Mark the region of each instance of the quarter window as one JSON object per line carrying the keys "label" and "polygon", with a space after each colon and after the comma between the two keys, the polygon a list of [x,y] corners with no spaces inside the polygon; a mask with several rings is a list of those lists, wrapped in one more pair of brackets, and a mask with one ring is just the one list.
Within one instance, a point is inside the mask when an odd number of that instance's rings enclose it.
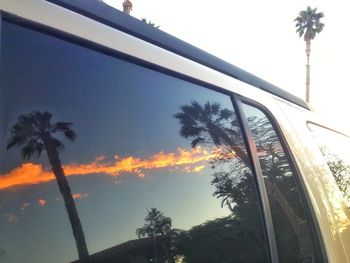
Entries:
{"label": "quarter window", "polygon": [[350,160],[349,155],[350,141],[349,137],[342,134],[326,128],[310,123],[309,122],[308,126],[318,145],[332,173],[348,207],[350,208]]}
{"label": "quarter window", "polygon": [[286,154],[274,128],[264,112],[250,105],[243,104],[243,108],[246,116],[251,133],[254,139],[256,148],[262,171],[270,205],[275,231],[280,262],[317,262],[317,258],[315,257],[313,248],[310,228],[301,199],[294,173]]}

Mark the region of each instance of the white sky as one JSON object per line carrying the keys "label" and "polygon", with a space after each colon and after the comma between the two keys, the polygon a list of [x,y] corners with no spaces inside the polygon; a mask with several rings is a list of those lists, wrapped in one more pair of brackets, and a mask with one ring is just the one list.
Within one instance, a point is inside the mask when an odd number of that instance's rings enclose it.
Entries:
{"label": "white sky", "polygon": [[[133,4],[132,16],[140,19],[145,17],[161,27],[160,29],[215,55],[276,85],[302,98],[305,98],[305,42],[299,38],[295,31],[294,18],[309,5],[313,8],[316,7],[326,15],[322,20],[325,24],[324,30],[317,36],[311,45],[311,105],[317,111],[345,124],[345,128],[350,132],[350,124],[347,117],[350,112],[350,85],[348,80],[350,55],[350,21],[349,17],[350,5],[350,0],[245,0],[241,1],[223,0],[219,1],[197,0],[130,0]],[[110,4],[121,10],[123,0],[105,0]]]}

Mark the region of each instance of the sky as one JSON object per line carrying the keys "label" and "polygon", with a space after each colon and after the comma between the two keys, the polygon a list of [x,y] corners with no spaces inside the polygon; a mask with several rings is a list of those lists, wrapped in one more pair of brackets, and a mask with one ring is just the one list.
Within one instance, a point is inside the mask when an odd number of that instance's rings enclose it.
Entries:
{"label": "sky", "polygon": [[[135,230],[143,225],[147,209],[156,208],[173,219],[172,227],[187,230],[194,226],[215,218],[230,215],[228,208],[221,205],[221,197],[214,196],[215,186],[211,183],[213,170],[209,162],[221,155],[220,149],[202,148],[191,149],[191,140],[179,135],[180,121],[173,116],[180,111],[181,107],[195,101],[202,105],[209,101],[233,112],[233,105],[229,96],[183,80],[51,36],[8,22],[2,22],[2,62],[7,66],[2,68],[0,106],[0,262],[9,263],[50,262],[55,263],[70,262],[77,257],[72,233],[62,199],[45,153],[29,160],[22,160],[19,149],[5,150],[11,128],[18,116],[37,110],[52,112],[52,122],[63,121],[71,122],[77,137],[74,144],[55,134],[65,145],[65,150],[58,153],[72,192],[83,227],[90,254],[137,238]],[[235,166],[235,154],[231,152],[230,159]],[[238,142],[243,143],[241,136]]]}
{"label": "sky", "polygon": [[[295,0],[291,1],[271,0],[262,1],[258,0],[233,1],[229,0],[213,1],[194,0],[190,1],[180,0],[176,1],[162,0],[131,0],[133,7],[131,15],[139,19],[145,17],[161,27],[160,29],[221,58],[299,97],[305,98],[305,68],[306,60],[304,40],[296,34],[294,20],[300,11],[309,6],[323,12],[325,16],[322,20],[325,25],[324,29],[311,43],[311,105],[314,110],[339,123],[350,133],[350,126],[347,122],[347,114],[350,110],[349,97],[348,64],[350,60],[350,44],[348,11],[350,7],[350,2],[346,0]],[[122,8],[122,0],[104,0],[118,9]]]}

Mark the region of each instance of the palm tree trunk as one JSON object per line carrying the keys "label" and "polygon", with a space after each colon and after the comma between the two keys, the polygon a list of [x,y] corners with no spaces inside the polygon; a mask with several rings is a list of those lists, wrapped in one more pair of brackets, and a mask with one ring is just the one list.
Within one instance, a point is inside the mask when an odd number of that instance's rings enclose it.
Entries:
{"label": "palm tree trunk", "polygon": [[305,219],[301,219],[295,212],[287,200],[281,192],[276,184],[272,182],[265,180],[265,183],[268,190],[268,194],[278,203],[287,217],[290,223],[297,238],[300,254],[300,261],[308,259],[311,254],[312,256],[312,245],[309,236],[307,221]]}
{"label": "palm tree trunk", "polygon": [[306,42],[306,54],[307,58],[306,73],[306,102],[310,102],[310,60],[311,46],[311,42],[312,41],[308,40]]}
{"label": "palm tree trunk", "polygon": [[49,161],[52,167],[53,172],[56,178],[60,191],[62,195],[71,225],[76,244],[80,262],[83,263],[87,263],[89,260],[89,255],[85,238],[81,223],[71,191],[70,187],[64,173],[58,153],[56,146],[53,145],[50,135],[49,137],[43,140]]}
{"label": "palm tree trunk", "polygon": [[247,167],[251,167],[251,164],[248,158],[248,157],[247,153],[240,148],[231,137],[226,134],[226,132],[216,125],[211,123],[208,123],[207,126],[208,126],[208,130],[210,130],[220,138],[224,141],[225,145],[229,146],[235,153],[238,157]]}

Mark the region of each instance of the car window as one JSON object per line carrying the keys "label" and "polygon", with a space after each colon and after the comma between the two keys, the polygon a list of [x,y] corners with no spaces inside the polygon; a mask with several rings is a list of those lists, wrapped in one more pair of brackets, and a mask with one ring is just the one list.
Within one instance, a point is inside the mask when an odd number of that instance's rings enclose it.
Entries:
{"label": "car window", "polygon": [[350,138],[342,134],[326,128],[319,126],[315,124],[309,123],[308,126],[318,145],[336,181],[341,192],[348,207],[350,208],[350,160],[348,151],[350,147]]}
{"label": "car window", "polygon": [[254,140],[263,175],[272,214],[280,262],[318,262],[313,247],[310,226],[300,195],[295,173],[292,168],[290,162],[273,125],[265,113],[257,108],[247,104],[243,104],[243,109],[247,119],[250,130]]}
{"label": "car window", "polygon": [[142,63],[111,56],[4,20],[2,27],[2,43],[0,101],[0,261],[9,263],[68,262],[90,258],[98,262],[269,262],[264,228],[256,185],[236,114],[230,96],[178,78],[144,67]]}

